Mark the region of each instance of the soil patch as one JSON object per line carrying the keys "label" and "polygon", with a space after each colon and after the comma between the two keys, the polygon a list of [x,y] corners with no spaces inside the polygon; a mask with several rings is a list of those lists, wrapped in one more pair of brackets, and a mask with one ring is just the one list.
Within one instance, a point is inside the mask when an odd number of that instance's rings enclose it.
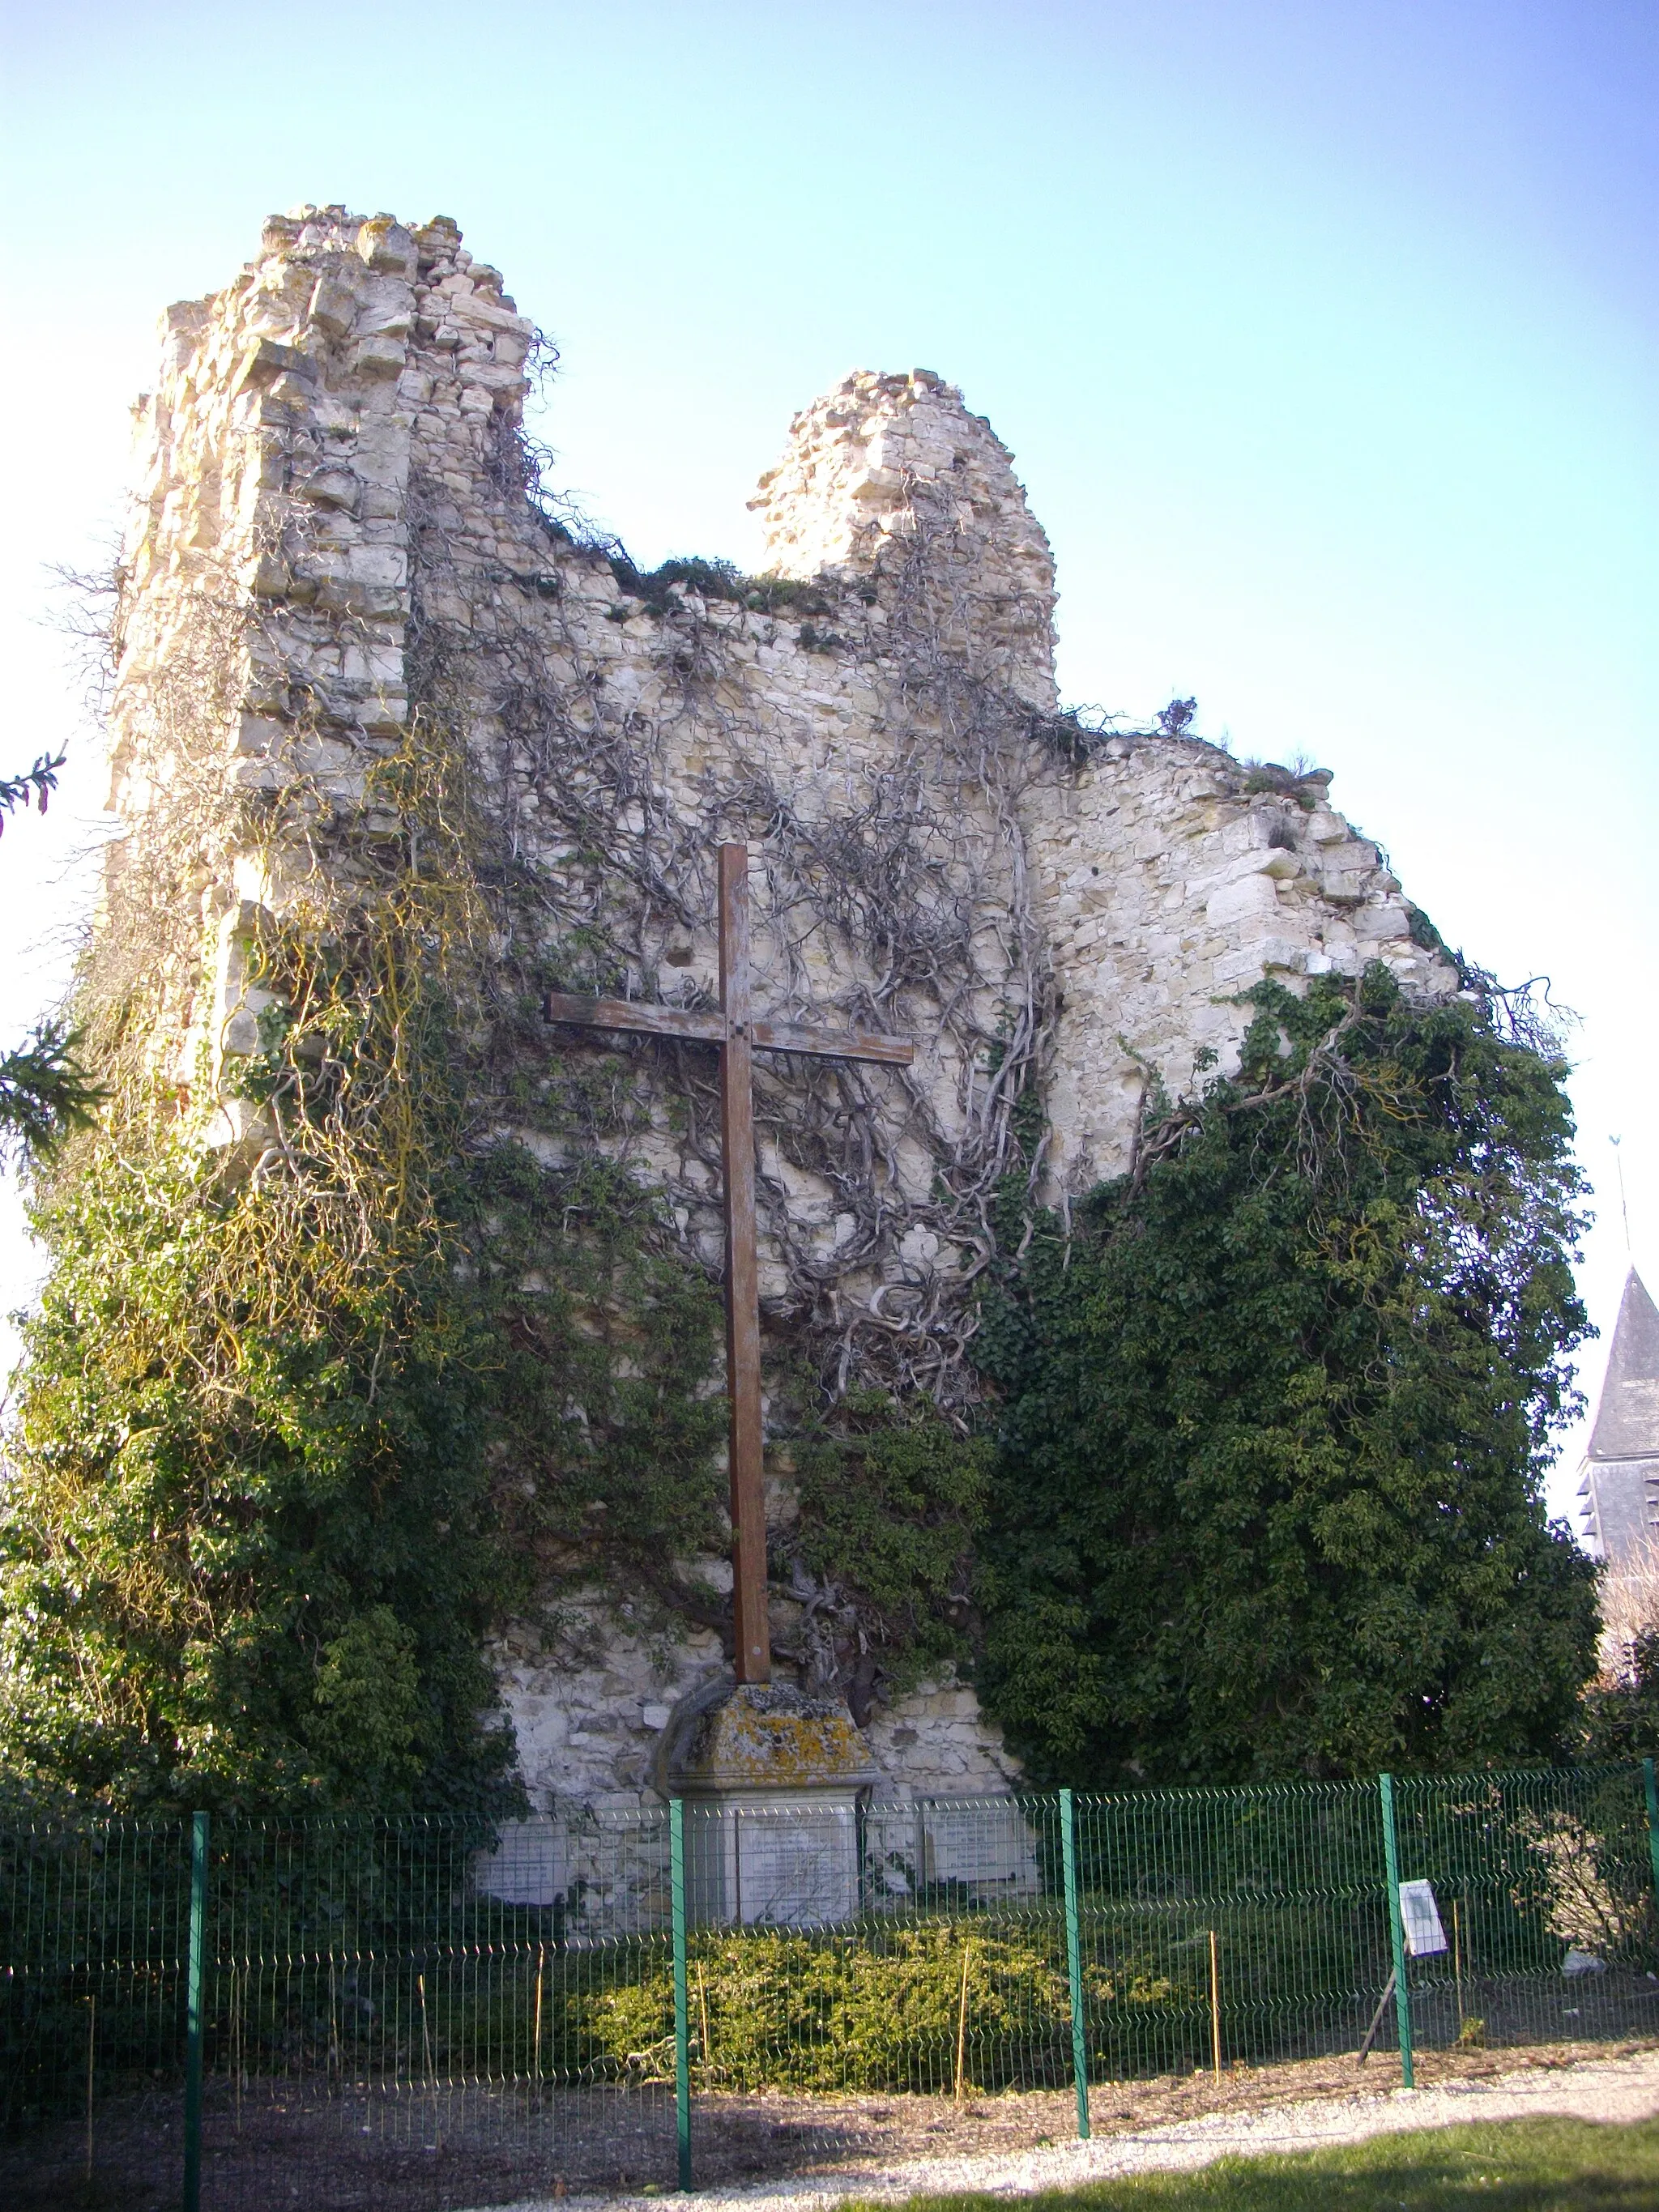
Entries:
{"label": "soil patch", "polygon": [[[551,2091],[538,2100],[516,2088],[366,2088],[305,2082],[258,2085],[241,2094],[210,2083],[204,2129],[203,2212],[441,2212],[578,2196],[635,2197],[673,2193],[677,2179],[672,2085]],[[694,2178],[698,2190],[757,2190],[797,2181],[813,2194],[906,2178],[961,2160],[994,2161],[1076,2142],[1076,2099],[1069,2090],[941,2097],[698,2094],[693,2106]],[[0,2198],[11,2212],[175,2212],[182,2177],[180,2106],[176,2094],[147,2092],[102,2100],[94,2113],[89,2176],[85,2121],[64,2122],[0,2145]],[[1324,2100],[1384,2098],[1401,2085],[1397,2056],[1378,2052],[1360,2069],[1352,2052],[1338,2057],[1095,2085],[1089,2101],[1095,2142],[1221,2116],[1258,2114]],[[1419,2088],[1475,2087],[1659,2051],[1659,2034],[1609,2042],[1564,2041],[1519,2049],[1429,2051],[1418,2055]]]}

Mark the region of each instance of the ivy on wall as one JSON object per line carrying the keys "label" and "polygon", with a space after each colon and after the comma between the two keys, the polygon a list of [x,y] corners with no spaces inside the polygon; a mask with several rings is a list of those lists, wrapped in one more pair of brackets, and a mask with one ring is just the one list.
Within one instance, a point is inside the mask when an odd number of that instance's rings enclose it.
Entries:
{"label": "ivy on wall", "polygon": [[[658,1201],[579,1144],[572,1169],[546,1168],[500,1131],[514,1091],[511,1011],[480,988],[492,909],[479,889],[482,838],[464,763],[432,714],[372,765],[362,806],[341,812],[305,782],[242,811],[228,842],[286,874],[283,914],[250,920],[240,949],[258,1038],[181,1086],[149,1049],[168,993],[212,955],[167,865],[203,842],[156,835],[113,886],[100,963],[82,994],[88,1057],[108,1099],[103,1116],[37,1175],[33,1221],[52,1258],[40,1311],[30,1321],[0,1517],[0,1778],[37,1796],[64,1790],[122,1806],[501,1810],[516,1802],[513,1748],[484,1649],[501,1620],[543,1614],[556,1635],[559,1597],[574,1583],[611,1590],[656,1573],[667,1614],[699,1599],[672,1565],[720,1546],[713,1382],[719,1294],[671,1249]],[[591,1133],[627,1100],[616,1073],[584,1066],[534,1085],[529,1122]],[[245,1133],[224,1142],[225,1092]],[[160,915],[172,927],[146,951],[143,933]]]}
{"label": "ivy on wall", "polygon": [[[692,1625],[729,1637],[728,1601],[702,1568],[726,1548],[719,1284],[691,1258],[666,1200],[612,1156],[650,1117],[636,1057],[552,1046],[536,1012],[541,991],[604,955],[568,930],[535,952],[502,863],[441,717],[424,708],[348,813],[303,781],[243,812],[225,841],[287,872],[283,915],[257,915],[240,947],[258,1039],[181,1087],[149,1048],[210,952],[167,856],[201,849],[203,832],[149,839],[112,899],[100,968],[123,987],[82,991],[88,1058],[108,1102],[100,1121],[37,1171],[33,1222],[52,1259],[40,1312],[31,1318],[0,1517],[0,1783],[141,1808],[506,1810],[517,1802],[513,1745],[486,1653],[494,1631],[527,1624],[555,1663],[591,1664],[617,1616],[665,1651]],[[826,1424],[807,1389],[802,1511],[778,1548],[784,1578],[822,1577],[835,1627],[812,1646],[823,1680],[860,1700],[962,1644],[968,1536],[983,1483],[983,1452],[938,1418],[866,1392]],[[246,1133],[210,1143],[227,1091]]]}
{"label": "ivy on wall", "polygon": [[501,1569],[485,1481],[486,1398],[475,1319],[453,1295],[436,1253],[389,1281],[384,1267],[366,1268],[357,1292],[323,1298],[298,1285],[284,1316],[222,1294],[220,1268],[258,1195],[214,1189],[206,1170],[106,1144],[40,1200],[34,1218],[53,1258],[40,1313],[33,1319],[0,1544],[0,1741],[12,1779],[142,1808],[204,1805],[394,1809],[419,1803],[459,1809],[503,1802],[507,1743],[486,1726],[495,1694],[480,1650],[489,1589]]}
{"label": "ivy on wall", "polygon": [[992,1455],[988,1437],[962,1434],[926,1399],[901,1406],[882,1391],[851,1392],[826,1415],[811,1421],[794,1447],[798,1515],[782,1540],[792,1561],[792,1592],[802,1604],[801,1656],[812,1678],[823,1686],[844,1685],[854,1719],[863,1726],[878,1692],[902,1692],[933,1668],[972,1659],[972,1547],[984,1510]]}
{"label": "ivy on wall", "polygon": [[[762,1188],[789,1287],[768,1352],[795,1482],[772,1553],[797,1619],[785,1652],[864,1721],[878,1696],[978,1651],[981,1687],[1037,1779],[1214,1778],[1542,1754],[1560,1739],[1593,1633],[1589,1571],[1541,1516],[1538,1480],[1583,1324],[1567,1272],[1579,1203],[1559,1064],[1502,1025],[1492,999],[1410,1007],[1382,971],[1295,995],[1264,984],[1239,1072],[1184,1105],[1150,1097],[1134,1167],[1066,1230],[1029,1206],[1054,1012],[1030,899],[1000,867],[1036,757],[1030,708],[945,646],[910,562],[883,614],[899,763],[845,817],[803,815],[775,779],[707,599],[764,617],[821,611],[815,592],[684,561],[646,575],[612,557],[618,619],[651,613],[677,688],[660,728],[610,699],[566,623],[570,675],[550,675],[546,626],[514,623],[493,582],[488,668],[422,598],[462,581],[428,518],[408,657],[415,716],[349,808],[304,776],[263,798],[227,795],[222,737],[240,702],[241,599],[204,592],[172,665],[179,711],[155,817],[134,825],[76,1018],[105,1111],[42,1175],[35,1214],[53,1266],[29,1348],[0,1521],[0,1776],[139,1806],[508,1807],[513,1753],[483,1649],[506,1621],[535,1624],[556,1663],[599,1656],[605,1607],[665,1648],[692,1625],[728,1634],[727,1603],[699,1565],[724,1549],[718,1286],[705,1261],[719,1146],[709,1066],[678,1048],[554,1048],[536,1012],[545,987],[655,988],[653,916],[690,931],[707,914],[706,825],[649,805],[672,715],[708,715],[736,764],[731,819],[764,825],[775,898],[858,952],[878,946],[882,1018],[945,1006],[969,1083],[966,1131],[947,1131],[924,1097],[814,1067],[762,1079],[780,1156],[831,1188],[854,1224],[833,1266],[793,1231],[785,1183]],[[258,1036],[227,1065],[247,1133],[210,1146],[224,1073],[157,1065],[202,995],[212,934],[199,895],[252,857],[282,884],[245,942]],[[837,1268],[879,1270],[913,1225],[966,1265],[906,1279],[901,1326],[861,1327],[835,1295]],[[904,1135],[935,1161],[925,1195],[871,1169]],[[647,1191],[627,1164],[647,1132],[683,1157]],[[1001,1395],[1000,1443],[979,1435],[970,1356]],[[924,514],[917,544],[947,567],[953,530]],[[966,1310],[995,1270],[976,1345]]]}
{"label": "ivy on wall", "polygon": [[728,1603],[700,1571],[699,1561],[725,1550],[725,1480],[715,1455],[726,1432],[725,1401],[719,1392],[721,1311],[718,1286],[686,1267],[664,1221],[661,1200],[599,1155],[550,1170],[520,1144],[493,1146],[471,1162],[459,1247],[467,1253],[478,1313],[493,1349],[489,1370],[492,1449],[502,1528],[520,1563],[520,1619],[538,1620],[548,1648],[572,1660],[593,1656],[585,1616],[570,1601],[598,1591],[641,1633],[672,1643],[688,1622],[726,1632]]}
{"label": "ivy on wall", "polygon": [[1264,981],[1237,1073],[1179,1108],[1152,1103],[1133,1172],[1096,1193],[1071,1237],[1044,1218],[988,1310],[979,1354],[1006,1398],[977,1590],[988,1620],[981,1690],[1039,1782],[1218,1782],[1538,1759],[1564,1745],[1595,1650],[1595,1570],[1540,1503],[1551,1437],[1574,1406],[1569,1356],[1587,1329],[1570,1268],[1583,1218],[1562,1064],[1537,1040],[1509,1034],[1490,995],[1417,1006],[1377,965],[1357,986],[1321,978],[1303,998]]}

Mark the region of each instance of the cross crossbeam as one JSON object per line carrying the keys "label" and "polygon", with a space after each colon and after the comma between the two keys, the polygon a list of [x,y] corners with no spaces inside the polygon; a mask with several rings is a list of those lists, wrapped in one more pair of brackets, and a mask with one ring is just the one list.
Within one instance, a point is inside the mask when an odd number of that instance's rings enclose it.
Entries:
{"label": "cross crossbeam", "polygon": [[756,1049],[898,1066],[912,1064],[914,1045],[883,1033],[836,1030],[752,1018],[746,844],[725,842],[719,848],[720,1007],[713,1011],[683,1010],[651,1003],[547,994],[543,1011],[550,1021],[590,1030],[628,1032],[714,1044],[720,1056],[726,1256],[726,1350],[735,1666],[739,1683],[763,1683],[770,1680],[771,1656],[767,1597],[752,1055]]}
{"label": "cross crossbeam", "polygon": [[[545,1018],[567,1024],[605,1030],[627,1031],[720,1044],[728,1036],[724,1012],[684,1010],[643,1002],[593,999],[550,992],[543,1002]],[[914,1048],[906,1042],[879,1033],[826,1031],[808,1025],[761,1019],[751,1023],[751,1042],[756,1049],[906,1066],[913,1061]]]}

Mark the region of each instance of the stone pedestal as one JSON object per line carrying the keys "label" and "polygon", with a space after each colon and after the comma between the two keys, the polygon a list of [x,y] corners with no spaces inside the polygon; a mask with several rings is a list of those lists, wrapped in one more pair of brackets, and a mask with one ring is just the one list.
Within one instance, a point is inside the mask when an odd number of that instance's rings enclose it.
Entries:
{"label": "stone pedestal", "polygon": [[668,1749],[665,1777],[670,1793],[685,1800],[687,1914],[694,1924],[740,1923],[811,1927],[853,1917],[860,1908],[862,1870],[861,1800],[880,1776],[844,1705],[811,1698],[790,1685],[730,1687],[693,1717]]}

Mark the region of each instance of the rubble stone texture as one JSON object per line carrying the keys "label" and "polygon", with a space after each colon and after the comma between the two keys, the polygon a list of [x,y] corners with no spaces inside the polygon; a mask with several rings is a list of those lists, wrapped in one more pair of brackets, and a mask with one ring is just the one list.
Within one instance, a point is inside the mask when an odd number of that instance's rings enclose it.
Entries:
{"label": "rubble stone texture", "polygon": [[[1180,1093],[1201,1053],[1236,1048],[1252,983],[1386,962],[1413,993],[1455,989],[1455,971],[1412,938],[1412,912],[1379,852],[1328,805],[1328,776],[1250,776],[1222,750],[1182,735],[1087,733],[1055,710],[1050,550],[997,436],[937,374],[855,374],[800,415],[757,498],[770,570],[817,595],[631,594],[603,550],[552,525],[532,496],[520,426],[536,333],[446,217],[416,228],[309,205],[266,224],[259,254],[223,292],[167,311],[161,380],[139,409],[139,483],[125,556],[112,788],[134,853],[163,792],[200,790],[200,957],[179,961],[154,1051],[181,1087],[222,1081],[227,1060],[254,1048],[261,1003],[244,957],[259,910],[283,911],[282,864],[238,848],[223,799],[306,777],[338,808],[360,803],[365,764],[399,736],[415,697],[440,697],[459,722],[500,831],[556,921],[606,936],[635,994],[689,1002],[714,988],[713,849],[723,836],[750,842],[761,1013],[894,1029],[921,1041],[914,1076],[779,1064],[762,1078],[763,1291],[769,1329],[796,1332],[832,1385],[860,1374],[960,1395],[966,1291],[988,1249],[988,1194],[1011,1162],[1009,1115],[1019,1079],[1039,1085],[1049,1131],[1036,1181],[1050,1202],[1126,1165],[1149,1079]],[[498,1656],[532,1796],[542,1804],[629,1805],[647,1793],[653,1747],[721,1662],[717,1639],[699,1629],[669,1652],[594,1603],[603,1664],[556,1664],[530,1631],[505,1636]],[[945,1680],[873,1711],[865,1736],[895,1794],[1006,1790],[1015,1771],[969,1690]],[[663,1073],[629,1156],[668,1189],[691,1254],[718,1262],[717,1156],[705,1106],[672,1116]],[[776,1617],[808,1690],[823,1592],[799,1589]],[[227,1096],[213,1139],[258,1152],[257,1109]]]}

